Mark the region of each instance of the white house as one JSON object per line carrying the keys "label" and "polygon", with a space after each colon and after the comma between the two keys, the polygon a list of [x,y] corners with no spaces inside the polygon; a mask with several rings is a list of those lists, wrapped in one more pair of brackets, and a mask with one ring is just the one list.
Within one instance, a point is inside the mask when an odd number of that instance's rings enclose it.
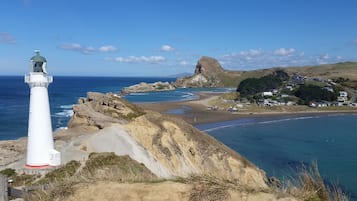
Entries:
{"label": "white house", "polygon": [[348,93],[345,91],[340,91],[339,93],[339,97],[337,98],[338,104],[338,106],[344,106],[348,104]]}
{"label": "white house", "polygon": [[262,95],[265,96],[273,96],[273,93],[271,92],[263,92]]}
{"label": "white house", "polygon": [[340,91],[339,94],[340,97],[347,97],[348,95],[349,94],[345,91]]}

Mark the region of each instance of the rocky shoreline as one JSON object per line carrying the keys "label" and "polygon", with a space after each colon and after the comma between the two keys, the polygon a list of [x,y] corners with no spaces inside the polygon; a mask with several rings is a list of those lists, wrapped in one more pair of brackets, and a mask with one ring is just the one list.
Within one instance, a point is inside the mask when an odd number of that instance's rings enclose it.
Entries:
{"label": "rocky shoreline", "polygon": [[122,89],[121,94],[124,95],[132,93],[140,93],[151,92],[168,91],[172,91],[176,89],[173,85],[168,82],[159,82],[151,83],[141,82],[141,83],[126,87]]}

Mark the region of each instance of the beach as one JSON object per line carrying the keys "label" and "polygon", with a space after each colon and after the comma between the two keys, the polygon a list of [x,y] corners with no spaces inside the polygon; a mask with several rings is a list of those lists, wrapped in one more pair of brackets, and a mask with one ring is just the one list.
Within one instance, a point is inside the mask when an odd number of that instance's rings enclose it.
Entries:
{"label": "beach", "polygon": [[271,117],[285,116],[288,117],[310,116],[336,114],[357,113],[357,107],[345,107],[323,108],[313,108],[299,105],[293,106],[260,107],[249,105],[235,112],[228,111],[227,108],[219,107],[216,110],[212,109],[212,105],[209,103],[219,98],[222,93],[196,92],[199,99],[191,100],[164,102],[146,103],[136,103],[145,109],[156,111],[181,118],[193,125],[204,124],[228,121],[239,119],[248,118]]}

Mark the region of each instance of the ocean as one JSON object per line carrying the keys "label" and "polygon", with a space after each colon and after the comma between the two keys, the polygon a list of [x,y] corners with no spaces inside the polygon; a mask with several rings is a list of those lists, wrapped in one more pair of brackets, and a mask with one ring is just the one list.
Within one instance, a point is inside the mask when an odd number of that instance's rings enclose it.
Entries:
{"label": "ocean", "polygon": [[357,201],[357,151],[356,147],[357,137],[357,114],[331,114],[329,115],[311,115],[295,117],[269,117],[250,118],[218,123],[197,125],[198,128],[208,133],[229,147],[233,149],[251,161],[266,172],[267,176],[274,176],[283,181],[294,175],[302,166],[309,167],[312,163],[316,162],[319,168],[321,176],[323,177],[327,185],[337,184],[350,195],[351,200]]}
{"label": "ocean", "polygon": [[[54,82],[50,84],[48,89],[49,95],[52,119],[52,126],[53,130],[66,127],[69,120],[73,114],[72,107],[76,103],[80,97],[85,97],[88,91],[105,93],[110,92],[115,93],[119,93],[123,87],[130,86],[142,82],[146,82],[150,83],[158,81],[163,81],[172,82],[176,78],[160,77],[72,77],[54,76]],[[27,131],[29,103],[29,96],[30,90],[27,84],[25,84],[23,76],[0,76],[0,140],[6,140],[17,139],[21,137],[27,136]],[[188,100],[196,98],[195,91],[224,91],[230,89],[190,89],[178,89],[174,91],[142,93],[136,93],[125,96],[126,99],[132,102],[149,102],[172,101]]]}
{"label": "ocean", "polygon": [[[350,194],[352,201],[357,201],[357,150],[355,146],[357,139],[357,115],[319,115],[299,117],[289,117],[249,118],[231,121],[199,125],[196,127],[206,132],[250,160],[266,172],[268,176],[275,176],[283,180],[290,175],[294,174],[295,170],[303,164],[307,166],[313,161],[317,161],[321,174],[327,183],[337,183]],[[143,82],[172,81],[176,78],[158,77],[154,78],[132,77],[68,77],[54,76],[54,81],[49,87],[49,94],[52,118],[53,130],[65,127],[72,114],[72,106],[77,103],[78,98],[85,97],[88,91],[118,93],[124,87]],[[29,95],[29,88],[21,76],[0,76],[0,140],[8,140],[26,136],[27,130]],[[147,102],[170,101],[188,100],[197,98],[194,92],[201,91],[224,91],[230,89],[178,89],[174,91],[131,94],[125,97],[130,102]]]}

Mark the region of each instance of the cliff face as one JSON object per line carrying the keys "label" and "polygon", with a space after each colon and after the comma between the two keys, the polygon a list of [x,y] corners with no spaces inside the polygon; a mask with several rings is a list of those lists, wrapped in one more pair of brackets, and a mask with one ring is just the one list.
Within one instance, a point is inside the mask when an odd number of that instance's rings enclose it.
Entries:
{"label": "cliff face", "polygon": [[175,85],[179,87],[221,87],[225,85],[222,82],[222,76],[225,72],[225,71],[216,59],[210,57],[204,56],[199,59],[199,60],[196,65],[195,70],[193,75],[188,77],[180,78],[176,80]]}
{"label": "cliff face", "polygon": [[201,132],[182,120],[151,111],[144,111],[138,107],[129,103],[118,97],[112,94],[89,93],[87,99],[80,99],[79,104],[74,107],[74,114],[68,126],[69,130],[81,127],[95,127],[100,130],[97,133],[82,137],[81,141],[78,142],[81,152],[114,152],[119,155],[128,155],[139,162],[144,164],[156,175],[162,177],[170,177],[175,176],[186,177],[192,175],[210,175],[219,178],[237,181],[243,185],[254,188],[267,188],[265,173],[257,168],[256,166],[235,152],[205,133]]}

